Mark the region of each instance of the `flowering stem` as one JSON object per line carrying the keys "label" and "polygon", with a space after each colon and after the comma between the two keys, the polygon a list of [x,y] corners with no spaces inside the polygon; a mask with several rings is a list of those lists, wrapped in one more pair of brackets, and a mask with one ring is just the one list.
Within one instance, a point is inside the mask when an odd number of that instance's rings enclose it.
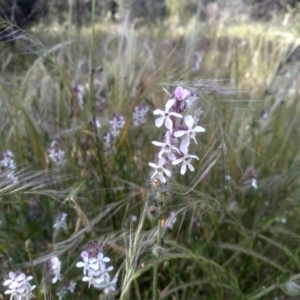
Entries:
{"label": "flowering stem", "polygon": [[28,254],[28,255],[30,262],[32,272],[37,289],[36,288],[37,294],[37,299],[41,299],[40,296],[40,292],[39,283],[34,269],[32,257],[32,252],[31,254],[32,247],[31,240],[27,240],[25,243],[25,249]]}
{"label": "flowering stem", "polygon": [[[159,299],[158,294],[157,284],[158,282],[158,271],[159,261],[159,257],[158,255],[155,259],[153,266],[153,300],[157,300]],[[157,243],[156,247],[160,248],[161,244],[161,215],[158,220],[157,231]]]}

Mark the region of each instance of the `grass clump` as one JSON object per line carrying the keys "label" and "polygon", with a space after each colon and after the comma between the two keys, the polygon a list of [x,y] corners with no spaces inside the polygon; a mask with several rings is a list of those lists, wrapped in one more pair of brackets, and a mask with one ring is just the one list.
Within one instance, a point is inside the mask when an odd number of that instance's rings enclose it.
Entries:
{"label": "grass clump", "polygon": [[[0,55],[2,74],[0,81],[1,170],[0,181],[0,229],[1,269],[6,293],[22,293],[23,297],[79,299],[109,298],[115,299],[267,299],[297,294],[298,286],[300,229],[297,222],[299,207],[299,111],[297,81],[292,95],[267,90],[280,67],[286,61],[294,45],[270,39],[261,33],[254,36],[232,34],[219,27],[203,28],[194,19],[182,37],[157,30],[149,32],[144,27],[136,28],[126,19],[121,25],[111,24],[112,32],[99,30],[92,20],[93,30],[83,29],[79,36],[73,31],[23,33],[26,38],[16,40],[12,48],[4,48]],[[158,113],[152,114],[158,109],[165,109],[169,100],[171,112],[184,115],[166,127],[156,128]],[[189,127],[202,126],[206,130],[197,137],[197,144],[190,138],[189,153],[181,142],[190,123],[186,115],[192,116],[194,123]],[[195,155],[191,163],[195,172],[183,172],[181,157],[188,154]],[[179,149],[163,153],[161,143],[167,143]]]}

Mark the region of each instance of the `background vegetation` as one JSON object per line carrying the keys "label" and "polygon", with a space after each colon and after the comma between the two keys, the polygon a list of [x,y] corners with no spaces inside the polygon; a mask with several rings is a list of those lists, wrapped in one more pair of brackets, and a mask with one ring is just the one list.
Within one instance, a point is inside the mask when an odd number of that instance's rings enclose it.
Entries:
{"label": "background vegetation", "polygon": [[[299,285],[285,284],[300,273],[299,251],[300,233],[299,217],[300,181],[299,75],[300,53],[299,40],[300,20],[296,3],[280,1],[274,11],[264,0],[266,19],[258,13],[263,4],[244,1],[223,1],[213,6],[203,1],[136,1],[114,4],[97,1],[93,11],[91,1],[70,0],[61,7],[62,1],[14,1],[14,11],[7,1],[0,2],[2,10],[0,53],[0,113],[1,151],[12,151],[16,165],[14,170],[17,182],[8,178],[9,170],[2,167],[0,177],[0,251],[1,279],[5,280],[9,271],[21,270],[27,274],[36,274],[37,299],[57,299],[56,295],[70,279],[77,282],[74,294],[66,295],[66,299],[102,299],[106,295],[81,281],[82,273],[75,266],[80,259],[80,254],[92,240],[103,246],[105,255],[109,256],[118,279],[115,299],[152,299],[152,269],[155,259],[151,253],[157,229],[151,219],[145,216],[151,172],[148,164],[155,157],[155,148],[150,142],[160,138],[161,132],[154,125],[152,110],[163,107],[178,85],[200,95],[196,106],[204,111],[199,124],[206,128],[206,133],[202,134],[193,150],[201,158],[194,172],[172,178],[170,201],[163,217],[165,222],[173,211],[177,218],[172,228],[163,227],[163,251],[158,270],[159,299],[288,299],[299,292]],[[105,148],[104,134],[109,130],[111,116],[116,113],[122,114],[127,122],[120,135],[109,149]],[[58,256],[62,262],[62,280],[53,285],[45,280],[45,263],[53,256]],[[55,165],[48,156],[52,141],[65,152],[66,163],[62,166]],[[146,124],[135,127],[132,122],[134,109],[138,104],[149,107]],[[60,213],[67,213],[67,229],[59,231],[52,227]],[[29,18],[21,9],[25,3],[35,5],[36,17],[30,8]]]}

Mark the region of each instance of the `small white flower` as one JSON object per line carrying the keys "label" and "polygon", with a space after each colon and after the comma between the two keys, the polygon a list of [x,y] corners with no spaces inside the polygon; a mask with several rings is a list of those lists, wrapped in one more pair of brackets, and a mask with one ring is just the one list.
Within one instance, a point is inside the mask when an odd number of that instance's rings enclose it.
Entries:
{"label": "small white flower", "polygon": [[254,189],[258,189],[257,181],[254,177],[251,181],[251,185]]}
{"label": "small white flower", "polygon": [[165,158],[160,156],[159,161],[157,166],[155,163],[150,162],[149,165],[150,166],[155,169],[155,171],[151,177],[152,178],[154,178],[156,175],[162,183],[164,183],[166,182],[166,178],[165,178],[164,174],[168,176],[169,178],[171,175],[171,171],[165,168],[164,166],[165,162]]}
{"label": "small white flower", "polygon": [[116,278],[112,280],[113,281],[108,282],[106,286],[104,288],[104,293],[107,294],[112,294],[116,292],[116,286],[117,280]]}
{"label": "small white flower", "polygon": [[173,211],[171,211],[169,216],[166,220],[165,225],[166,228],[172,229],[174,224],[175,224],[177,220],[176,215],[177,214]]}
{"label": "small white flower", "polygon": [[80,268],[83,267],[83,272],[85,276],[86,274],[86,273],[89,269],[90,268],[89,255],[87,251],[83,251],[81,254],[81,256],[83,260],[83,262],[78,262],[76,265],[76,267]]}
{"label": "small white flower", "polygon": [[175,138],[176,137],[180,137],[184,136],[183,140],[181,142],[180,146],[180,150],[183,152],[187,152],[187,149],[190,143],[190,138],[194,139],[194,140],[197,145],[197,142],[195,138],[195,136],[197,132],[205,132],[205,130],[204,128],[200,126],[196,126],[195,128],[192,128],[194,123],[194,120],[192,116],[191,115],[187,115],[184,119],[185,124],[187,125],[187,129],[185,130],[179,130],[174,133]]}
{"label": "small white flower", "polygon": [[178,159],[173,161],[172,164],[174,165],[178,165],[176,164],[182,163],[181,168],[181,172],[180,170],[181,175],[185,174],[186,172],[186,167],[187,167],[191,170],[189,171],[194,171],[194,168],[191,163],[191,160],[195,158],[195,159],[199,160],[199,158],[198,157],[194,155],[190,155],[187,153],[185,153],[182,157]]}
{"label": "small white flower", "polygon": [[143,106],[139,105],[135,107],[132,116],[133,124],[136,128],[137,127],[141,125],[146,123],[146,116],[149,110],[149,107],[147,106]]}
{"label": "small white flower", "polygon": [[65,151],[61,150],[58,145],[56,141],[53,141],[51,144],[50,149],[47,151],[49,152],[48,156],[51,161],[56,165],[58,166],[62,166],[66,164]]}
{"label": "small white flower", "polygon": [[125,124],[125,118],[121,115],[117,113],[115,113],[112,118],[109,122],[111,126],[110,128],[110,132],[113,137],[115,137],[119,136],[120,133],[123,128],[124,128]]}
{"label": "small white flower", "polygon": [[72,281],[70,281],[68,286],[67,289],[70,293],[73,293],[75,290],[76,286],[76,282]]}
{"label": "small white flower", "polygon": [[50,260],[50,264],[53,278],[52,279],[52,283],[54,284],[59,280],[61,279],[61,261],[57,258],[59,257],[52,257]]}
{"label": "small white flower", "polygon": [[62,290],[57,293],[56,292],[56,296],[57,296],[59,300],[61,300],[66,296],[67,292],[68,291],[66,291],[62,289]]}
{"label": "small white flower", "polygon": [[164,122],[167,129],[171,130],[173,126],[173,123],[170,117],[172,116],[180,118],[182,118],[182,115],[178,113],[173,112],[169,112],[169,111],[174,104],[176,100],[174,99],[169,99],[165,106],[165,111],[158,109],[154,111],[153,112],[154,115],[161,115],[161,117],[160,117],[155,120],[155,124],[157,127],[161,127]]}
{"label": "small white flower", "polygon": [[61,229],[66,230],[67,228],[67,222],[66,224],[67,214],[65,213],[59,213],[56,218],[55,222],[53,226],[53,228],[57,230]]}
{"label": "small white flower", "polygon": [[89,266],[93,269],[96,270],[100,270],[102,271],[106,269],[106,265],[105,264],[106,262],[110,262],[110,258],[108,257],[104,257],[103,253],[99,252],[101,253],[98,253],[97,258],[93,260],[95,261]]}
{"label": "small white flower", "polygon": [[175,160],[176,158],[172,152],[173,151],[179,153],[179,150],[175,146],[171,144],[170,132],[168,130],[167,133],[165,135],[165,141],[164,143],[160,142],[152,141],[152,145],[153,144],[157,146],[162,148],[158,155],[158,157],[162,157],[164,153],[166,153],[169,160]]}
{"label": "small white flower", "polygon": [[136,215],[132,215],[131,218],[131,222],[135,223],[136,221],[137,223],[138,219]]}

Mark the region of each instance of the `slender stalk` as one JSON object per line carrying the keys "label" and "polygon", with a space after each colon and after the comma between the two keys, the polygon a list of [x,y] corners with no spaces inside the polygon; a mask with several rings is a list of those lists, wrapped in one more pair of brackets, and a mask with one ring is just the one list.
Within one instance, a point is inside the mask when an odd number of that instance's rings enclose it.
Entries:
{"label": "slender stalk", "polygon": [[31,240],[27,240],[25,243],[25,249],[28,255],[30,263],[31,269],[34,279],[37,289],[37,299],[41,299],[40,290],[38,279],[35,271],[34,268],[32,257],[32,245]]}
{"label": "slender stalk", "polygon": [[[280,285],[280,284],[276,282],[267,288],[263,289],[262,291],[251,297],[246,300],[253,300],[258,299],[266,295],[271,292],[275,289],[279,287]],[[287,281],[292,281],[296,280],[300,278],[300,273],[290,277],[291,278]]]}
{"label": "slender stalk", "polygon": [[[153,267],[153,300],[157,300],[159,299],[158,290],[157,285],[158,287],[158,272],[159,260],[159,256],[157,256],[154,262]],[[157,230],[157,243],[156,247],[159,249],[161,246],[161,216],[160,216],[158,221]]]}

